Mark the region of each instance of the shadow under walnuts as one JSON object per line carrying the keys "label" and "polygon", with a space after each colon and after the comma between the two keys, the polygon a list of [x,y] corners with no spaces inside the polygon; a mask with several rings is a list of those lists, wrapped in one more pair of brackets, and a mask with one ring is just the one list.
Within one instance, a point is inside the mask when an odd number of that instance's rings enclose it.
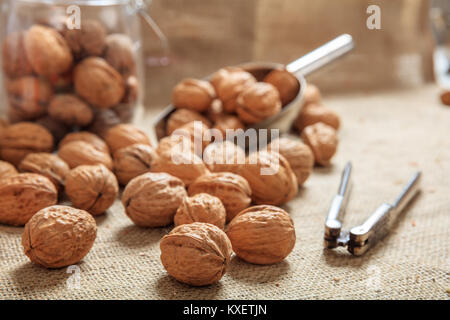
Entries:
{"label": "shadow under walnuts", "polygon": [[228,268],[227,275],[237,281],[240,281],[252,284],[258,284],[265,283],[274,282],[279,280],[289,273],[290,269],[290,265],[288,261],[284,260],[278,263],[270,265],[259,265],[248,263],[238,257],[234,255],[231,260],[230,264]]}
{"label": "shadow under walnuts", "polygon": [[119,229],[116,233],[115,236],[116,239],[120,244],[129,248],[141,248],[159,243],[159,242],[163,236],[170,232],[170,228],[145,228],[141,227],[131,224]]}
{"label": "shadow under walnuts", "polygon": [[201,299],[208,299],[206,300],[216,299],[223,287],[221,282],[211,285],[199,287],[195,287],[184,284],[176,280],[167,274],[165,274],[158,279],[155,287],[152,286],[151,290],[156,290],[159,296],[164,299],[171,300],[198,300],[201,294]]}

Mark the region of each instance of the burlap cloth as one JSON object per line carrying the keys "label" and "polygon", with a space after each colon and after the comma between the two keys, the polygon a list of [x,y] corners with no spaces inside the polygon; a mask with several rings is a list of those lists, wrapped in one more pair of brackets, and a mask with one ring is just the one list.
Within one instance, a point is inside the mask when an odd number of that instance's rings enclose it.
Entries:
{"label": "burlap cloth", "polygon": [[[347,96],[326,99],[327,104],[341,114],[344,123],[340,132],[340,146],[332,167],[324,169],[317,168],[295,199],[286,206],[295,222],[297,237],[295,249],[284,262],[269,266],[249,265],[234,256],[228,271],[219,284],[202,288],[194,288],[179,283],[168,276],[160,263],[159,239],[171,229],[145,229],[134,226],[124,213],[120,203],[116,203],[108,213],[98,219],[98,237],[92,250],[80,264],[80,288],[68,288],[68,269],[50,270],[31,264],[23,253],[21,243],[22,228],[0,226],[0,298],[41,299],[344,299],[449,299],[450,181],[450,108],[438,104],[436,88],[430,86],[419,90],[367,95]],[[417,169],[423,172],[422,193],[402,216],[391,234],[363,257],[353,257],[344,250],[324,251],[322,245],[324,219],[331,199],[336,192],[342,167],[350,159],[354,166],[354,186],[345,221],[346,227],[361,223],[381,202],[394,200],[404,184]]]}

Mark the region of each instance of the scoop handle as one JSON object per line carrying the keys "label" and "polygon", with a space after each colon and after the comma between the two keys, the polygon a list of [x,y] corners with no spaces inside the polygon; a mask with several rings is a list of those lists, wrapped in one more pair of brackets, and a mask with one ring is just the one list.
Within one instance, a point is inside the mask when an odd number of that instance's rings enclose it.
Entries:
{"label": "scoop handle", "polygon": [[354,48],[354,44],[352,36],[348,34],[343,34],[296,60],[287,65],[286,68],[289,72],[296,74],[299,73],[305,76],[317,70],[327,64],[335,60],[340,57],[349,52]]}

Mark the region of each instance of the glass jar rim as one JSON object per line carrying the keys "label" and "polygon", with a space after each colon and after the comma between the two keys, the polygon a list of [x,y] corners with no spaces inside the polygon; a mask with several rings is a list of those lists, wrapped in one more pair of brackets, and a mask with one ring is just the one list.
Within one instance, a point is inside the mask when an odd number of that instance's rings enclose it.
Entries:
{"label": "glass jar rim", "polygon": [[39,3],[53,5],[72,5],[93,6],[99,6],[120,5],[127,4],[132,0],[18,0],[18,2],[33,3]]}

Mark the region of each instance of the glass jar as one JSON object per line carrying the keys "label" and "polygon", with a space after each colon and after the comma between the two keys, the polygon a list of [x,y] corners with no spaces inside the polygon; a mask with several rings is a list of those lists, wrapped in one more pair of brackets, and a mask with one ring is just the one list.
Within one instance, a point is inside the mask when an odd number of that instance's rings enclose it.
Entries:
{"label": "glass jar", "polygon": [[3,99],[0,112],[12,122],[31,121],[45,125],[59,141],[68,131],[87,130],[103,136],[106,130],[113,125],[125,122],[132,122],[136,115],[142,108],[141,94],[144,83],[140,21],[137,17],[140,9],[133,0],[77,0],[73,1],[53,0],[4,0],[2,11],[1,27],[2,55],[1,61]]}

